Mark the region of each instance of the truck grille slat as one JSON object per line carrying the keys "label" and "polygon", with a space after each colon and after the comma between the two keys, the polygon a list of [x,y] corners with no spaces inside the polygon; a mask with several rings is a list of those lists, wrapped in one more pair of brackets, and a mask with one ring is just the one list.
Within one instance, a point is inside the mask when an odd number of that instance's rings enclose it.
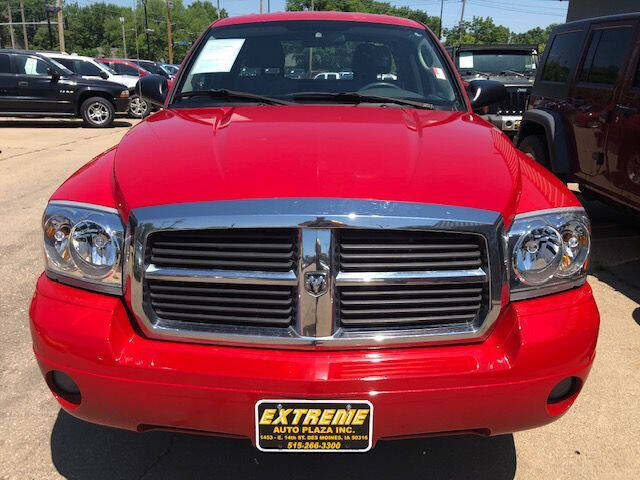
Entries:
{"label": "truck grille slat", "polygon": [[434,295],[441,295],[446,298],[451,295],[462,294],[467,294],[482,293],[482,287],[476,287],[478,288],[441,289],[419,290],[365,290],[343,290],[341,294],[343,298],[368,296],[366,297],[391,296],[398,296],[402,295],[407,297],[413,295],[423,296]]}
{"label": "truck grille slat", "polygon": [[343,324],[352,327],[369,327],[378,328],[390,325],[405,325],[418,326],[439,324],[458,323],[472,321],[476,315],[439,315],[437,316],[391,317],[363,318],[343,320]]}
{"label": "truck grille slat", "polygon": [[204,324],[238,324],[285,327],[291,323],[291,318],[285,319],[250,317],[239,316],[192,313],[176,312],[160,309],[155,312],[167,319],[176,319],[180,321],[187,321]]}
{"label": "truck grille slat", "polygon": [[165,266],[170,265],[175,266],[208,267],[223,268],[233,267],[233,269],[241,269],[262,271],[279,270],[290,270],[293,266],[293,261],[279,262],[245,261],[221,260],[197,259],[166,257],[151,255],[151,261],[154,265],[161,266]]}
{"label": "truck grille slat", "polygon": [[480,295],[472,297],[444,298],[420,298],[398,299],[370,300],[371,299],[361,300],[342,300],[341,304],[345,307],[349,307],[359,305],[391,305],[414,304],[431,304],[454,303],[466,303],[474,301],[481,302],[482,297]]}

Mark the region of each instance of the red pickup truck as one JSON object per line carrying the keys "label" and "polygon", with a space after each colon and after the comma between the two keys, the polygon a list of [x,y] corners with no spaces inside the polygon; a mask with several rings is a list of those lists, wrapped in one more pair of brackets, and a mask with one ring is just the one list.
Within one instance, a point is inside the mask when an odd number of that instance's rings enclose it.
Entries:
{"label": "red pickup truck", "polygon": [[[590,252],[590,223],[578,200],[557,178],[514,147],[504,134],[472,112],[504,98],[504,86],[485,80],[471,81],[466,90],[440,43],[424,25],[402,18],[354,13],[300,12],[228,18],[214,22],[191,50],[171,90],[163,77],[147,75],[138,82],[143,98],[164,108],[133,127],[120,143],[75,172],[52,196],[42,218],[46,268],[37,284],[30,311],[35,356],[46,381],[61,407],[83,420],[141,432],[158,429],[244,437],[264,451],[367,451],[379,440],[431,434],[500,434],[550,423],[568,410],[583,386],[594,358],[600,318],[585,274]],[[313,78],[317,70],[353,72],[335,79]]]}

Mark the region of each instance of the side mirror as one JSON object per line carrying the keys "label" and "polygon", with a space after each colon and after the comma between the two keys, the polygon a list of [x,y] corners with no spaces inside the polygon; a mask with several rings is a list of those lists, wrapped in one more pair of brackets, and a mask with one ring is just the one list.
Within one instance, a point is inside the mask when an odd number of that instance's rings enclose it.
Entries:
{"label": "side mirror", "polygon": [[140,78],[136,86],[136,90],[141,98],[150,103],[157,106],[163,106],[168,92],[168,83],[166,78],[160,75],[152,74]]}
{"label": "side mirror", "polygon": [[109,78],[109,74],[106,72],[102,70],[101,69],[99,76],[103,79],[108,80]]}
{"label": "side mirror", "polygon": [[60,73],[56,70],[50,67],[47,69],[47,73],[51,76],[51,81],[54,82],[58,82],[58,81],[60,78]]}
{"label": "side mirror", "polygon": [[506,99],[508,94],[504,85],[500,82],[489,80],[471,80],[467,88],[467,92],[470,98],[471,106],[474,110],[487,106],[498,103]]}

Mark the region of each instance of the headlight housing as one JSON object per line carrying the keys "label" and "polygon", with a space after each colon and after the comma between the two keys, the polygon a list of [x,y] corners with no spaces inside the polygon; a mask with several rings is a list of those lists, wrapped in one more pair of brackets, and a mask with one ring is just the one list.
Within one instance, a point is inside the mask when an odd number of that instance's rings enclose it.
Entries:
{"label": "headlight housing", "polygon": [[43,236],[46,265],[46,273],[49,277],[67,284],[111,294],[122,295],[122,262],[124,239],[124,228],[116,210],[101,206],[58,201],[49,203],[43,217]]}
{"label": "headlight housing", "polygon": [[585,280],[591,245],[591,232],[589,219],[582,208],[567,208],[540,212],[534,212],[516,216],[507,236],[507,269],[512,300],[524,299],[552,293],[581,285]]}

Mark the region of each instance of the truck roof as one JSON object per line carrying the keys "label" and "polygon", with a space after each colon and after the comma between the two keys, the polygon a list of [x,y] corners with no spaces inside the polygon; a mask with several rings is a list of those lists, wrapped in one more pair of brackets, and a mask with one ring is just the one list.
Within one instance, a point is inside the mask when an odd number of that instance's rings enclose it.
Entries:
{"label": "truck roof", "polygon": [[217,27],[249,23],[277,21],[316,20],[353,21],[363,22],[380,23],[419,28],[426,28],[423,24],[410,19],[385,15],[371,14],[352,12],[318,11],[301,11],[297,12],[281,12],[265,14],[256,14],[226,18],[214,21],[211,25]]}
{"label": "truck roof", "polygon": [[463,44],[456,48],[460,51],[469,50],[511,50],[515,51],[530,50],[538,50],[538,45],[532,44],[506,44],[493,43],[489,44]]}
{"label": "truck roof", "polygon": [[595,17],[587,18],[576,20],[562,24],[558,25],[555,30],[562,28],[563,29],[566,27],[574,27],[588,24],[593,22],[612,21],[618,21],[632,19],[640,19],[640,10],[639,12],[627,13],[611,15]]}

